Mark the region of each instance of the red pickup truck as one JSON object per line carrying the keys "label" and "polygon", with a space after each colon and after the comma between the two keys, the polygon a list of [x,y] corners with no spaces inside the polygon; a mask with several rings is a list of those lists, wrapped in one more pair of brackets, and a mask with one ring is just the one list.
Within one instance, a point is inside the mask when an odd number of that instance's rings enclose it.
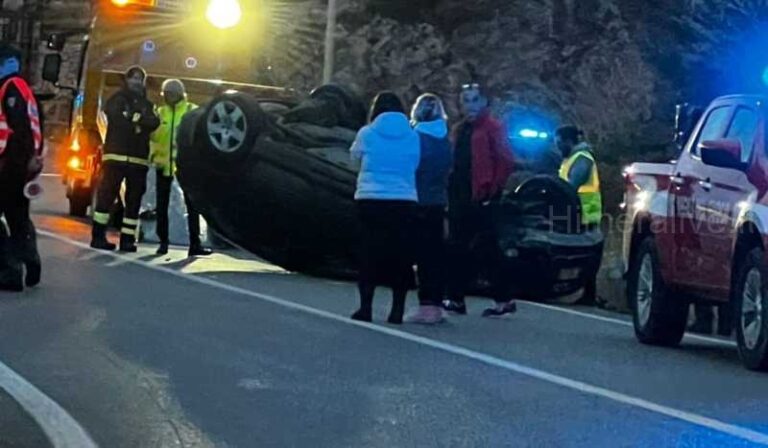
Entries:
{"label": "red pickup truck", "polygon": [[662,164],[637,163],[626,168],[624,174],[626,185],[623,251],[627,280],[627,299],[632,309],[636,336],[642,343],[667,346],[679,345],[686,328],[689,305],[695,303],[731,306],[740,357],[746,367],[755,370],[768,370],[768,165],[766,134],[768,123],[768,97],[739,95],[719,98],[708,107],[692,131],[677,160]]}

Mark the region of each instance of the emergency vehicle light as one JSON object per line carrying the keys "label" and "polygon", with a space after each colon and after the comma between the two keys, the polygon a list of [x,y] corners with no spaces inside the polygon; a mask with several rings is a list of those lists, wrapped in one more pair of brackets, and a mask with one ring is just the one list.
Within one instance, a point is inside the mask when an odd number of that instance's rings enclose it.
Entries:
{"label": "emergency vehicle light", "polygon": [[72,169],[77,169],[81,168],[82,164],[82,163],[79,157],[75,156],[71,157],[67,164],[68,167]]}
{"label": "emergency vehicle light", "polygon": [[156,0],[111,0],[114,5],[118,7],[124,7],[130,5],[142,6],[149,7],[154,7],[156,4]]}
{"label": "emergency vehicle light", "polygon": [[525,128],[519,131],[518,134],[520,137],[528,139],[545,139],[549,138],[549,134],[546,132],[541,132],[534,129]]}

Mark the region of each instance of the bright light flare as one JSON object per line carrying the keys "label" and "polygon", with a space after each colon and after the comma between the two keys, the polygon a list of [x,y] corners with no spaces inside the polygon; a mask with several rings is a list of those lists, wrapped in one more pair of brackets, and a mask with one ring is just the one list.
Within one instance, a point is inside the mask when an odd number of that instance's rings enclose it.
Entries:
{"label": "bright light flare", "polygon": [[115,6],[122,7],[126,6],[131,3],[131,0],[112,0],[112,2]]}
{"label": "bright light flare", "polygon": [[68,167],[72,169],[79,169],[82,167],[82,163],[79,157],[73,157],[71,158],[70,158],[67,164]]}
{"label": "bright light flare", "polygon": [[206,19],[215,27],[221,29],[226,29],[234,27],[241,21],[242,15],[242,9],[238,0],[210,0],[206,12]]}

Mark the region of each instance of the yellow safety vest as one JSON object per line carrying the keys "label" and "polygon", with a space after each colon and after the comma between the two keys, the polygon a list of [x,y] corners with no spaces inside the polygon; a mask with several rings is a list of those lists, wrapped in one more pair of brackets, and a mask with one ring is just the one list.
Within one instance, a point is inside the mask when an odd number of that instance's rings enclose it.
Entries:
{"label": "yellow safety vest", "polygon": [[576,147],[570,157],[563,161],[559,174],[563,180],[569,181],[569,174],[572,166],[577,161],[579,157],[587,157],[592,163],[592,169],[589,180],[577,190],[581,201],[582,209],[582,223],[590,225],[600,223],[602,216],[602,197],[600,189],[600,181],[597,164],[588,146],[583,144]]}
{"label": "yellow safety vest", "polygon": [[176,174],[176,166],[177,148],[176,143],[178,128],[185,114],[197,108],[193,103],[183,100],[174,107],[166,105],[157,108],[156,113],[161,121],[160,126],[155,130],[151,136],[150,147],[150,160],[154,166],[163,171],[164,176],[169,177]]}

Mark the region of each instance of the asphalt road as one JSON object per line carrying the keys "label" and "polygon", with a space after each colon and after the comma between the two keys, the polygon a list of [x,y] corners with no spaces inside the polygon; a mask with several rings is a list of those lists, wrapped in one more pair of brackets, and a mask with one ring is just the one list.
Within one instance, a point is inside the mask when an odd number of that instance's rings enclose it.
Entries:
{"label": "asphalt road", "polygon": [[[0,447],[78,446],[83,440],[101,447],[747,447],[768,445],[768,376],[743,370],[731,342],[688,336],[680,349],[651,348],[637,344],[625,317],[584,309],[521,304],[519,314],[504,320],[484,320],[478,316],[487,301],[472,300],[468,317],[453,317],[438,328],[382,325],[390,297],[380,293],[375,325],[356,324],[345,318],[357,305],[354,285],[295,275],[236,251],[208,259],[187,260],[181,247],[164,257],[153,256],[153,247],[142,247],[140,254],[122,257],[87,250],[88,225],[64,216],[62,194],[54,178],[48,178],[46,197],[35,205],[45,272],[42,286],[21,294],[0,293]],[[40,396],[18,386],[21,381],[38,392]]]}

